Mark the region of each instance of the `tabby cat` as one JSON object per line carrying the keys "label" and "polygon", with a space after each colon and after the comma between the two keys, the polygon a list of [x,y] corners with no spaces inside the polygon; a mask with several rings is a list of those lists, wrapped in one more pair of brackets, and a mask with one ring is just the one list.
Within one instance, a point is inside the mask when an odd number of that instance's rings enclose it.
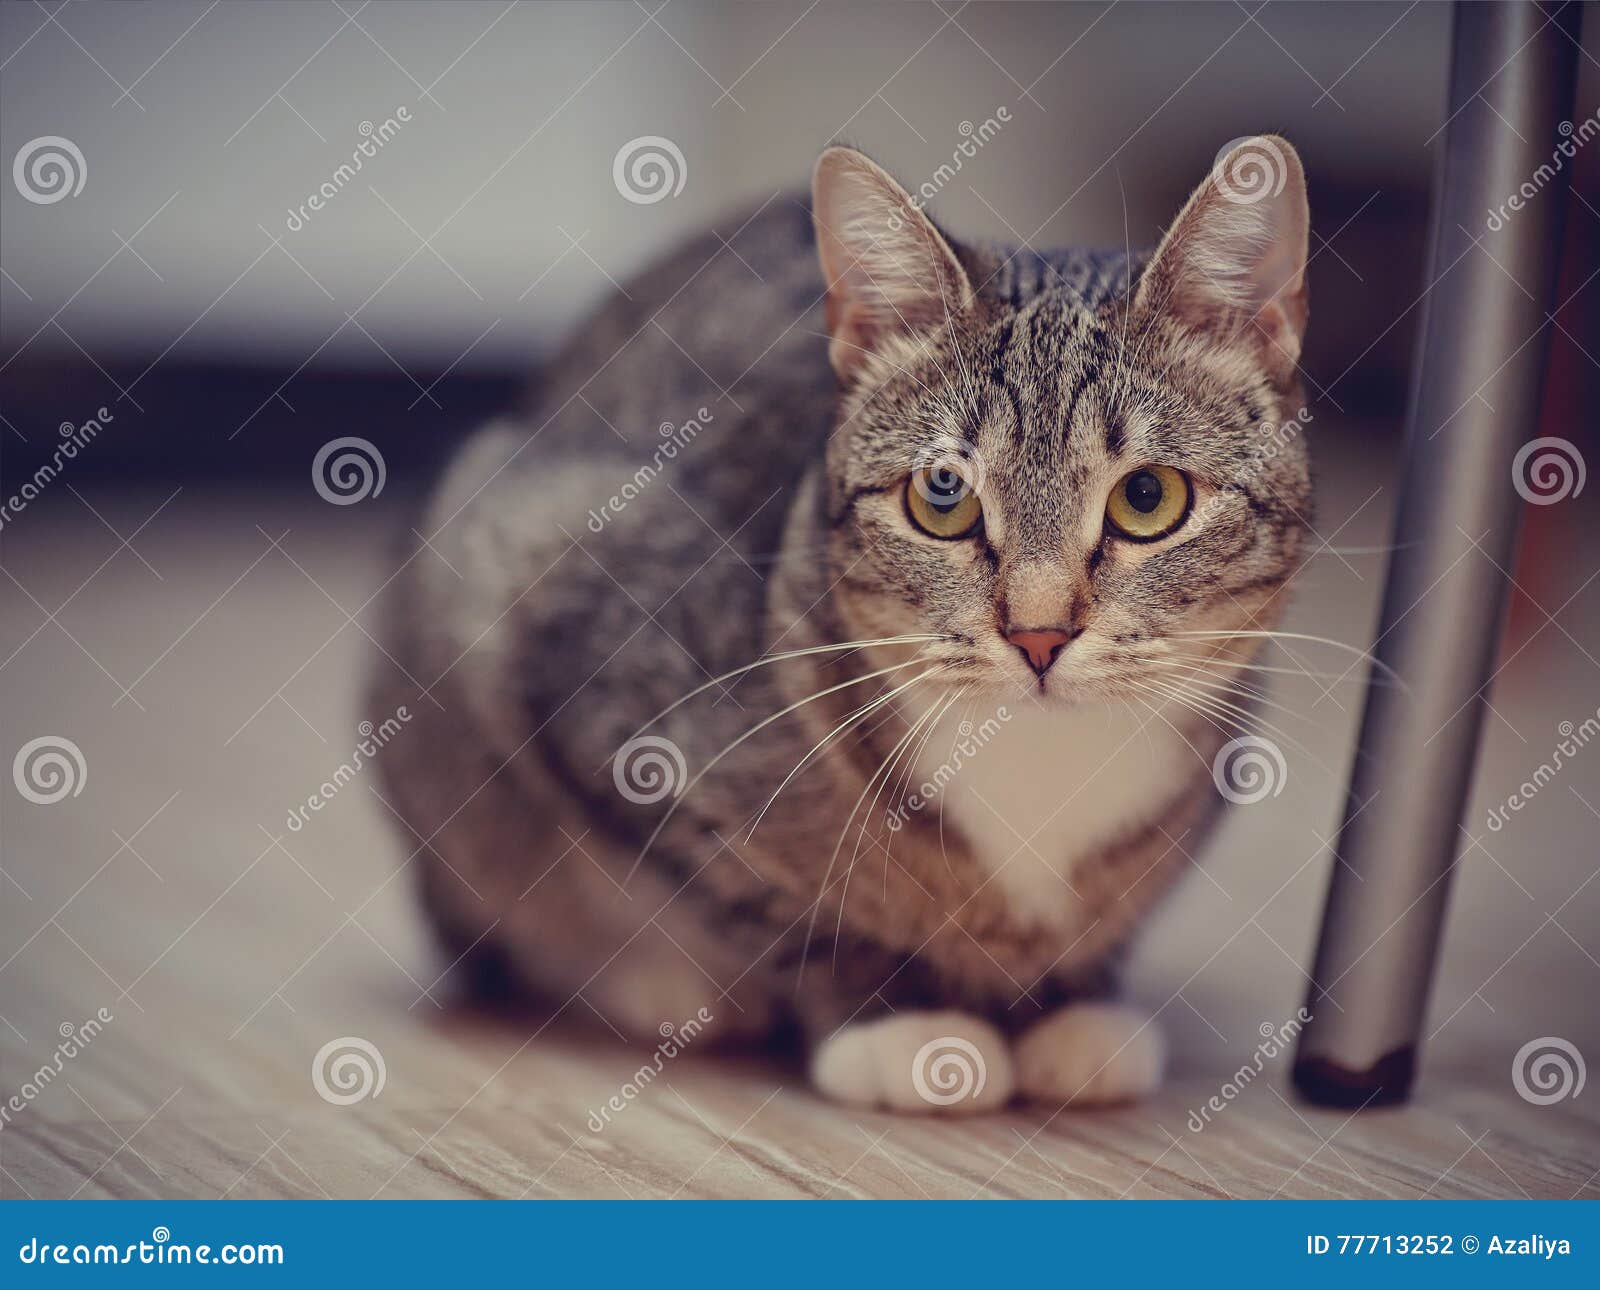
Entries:
{"label": "tabby cat", "polygon": [[[477,431],[434,487],[391,600],[373,713],[407,704],[414,719],[383,757],[384,791],[446,950],[473,975],[600,1018],[647,1043],[692,1016],[719,1039],[803,1038],[814,1084],[828,1098],[913,1112],[985,1110],[1020,1095],[1058,1105],[1130,1100],[1159,1084],[1164,1048],[1151,1020],[1109,996],[1117,952],[1179,872],[1221,803],[1211,769],[1252,689],[1242,683],[1300,556],[1311,492],[1302,438],[1262,439],[1301,409],[1297,364],[1306,318],[1307,203],[1301,162],[1286,140],[1263,135],[1226,151],[1152,253],[1043,252],[953,242],[885,171],[858,151],[832,146],[817,161],[810,203],[786,196],[673,252],[608,300],[543,371],[534,407]],[[951,1094],[951,1055],[965,1073]]]}

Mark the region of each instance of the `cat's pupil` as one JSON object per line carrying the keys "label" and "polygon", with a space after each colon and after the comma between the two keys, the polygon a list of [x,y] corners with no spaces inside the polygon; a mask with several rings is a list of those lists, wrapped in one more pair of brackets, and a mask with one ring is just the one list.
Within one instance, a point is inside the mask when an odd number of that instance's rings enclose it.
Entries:
{"label": "cat's pupil", "polygon": [[1127,502],[1138,512],[1145,514],[1153,512],[1160,503],[1163,495],[1163,486],[1159,478],[1149,471],[1140,471],[1129,477],[1124,486],[1124,491]]}
{"label": "cat's pupil", "polygon": [[929,500],[938,510],[945,511],[952,509],[963,499],[966,489],[966,481],[959,475],[952,471],[934,469],[930,471],[927,478]]}

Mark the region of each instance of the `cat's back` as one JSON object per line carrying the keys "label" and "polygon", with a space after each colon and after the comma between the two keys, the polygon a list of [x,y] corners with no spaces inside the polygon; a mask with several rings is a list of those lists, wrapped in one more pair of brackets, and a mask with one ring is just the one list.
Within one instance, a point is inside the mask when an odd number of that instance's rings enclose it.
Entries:
{"label": "cat's back", "polygon": [[821,331],[822,282],[815,255],[809,206],[799,194],[777,194],[756,208],[735,213],[672,249],[617,288],[542,369],[528,430],[540,438],[543,450],[628,461],[653,453],[666,429],[694,419],[703,407],[711,413],[711,445],[732,441],[734,423],[758,416],[764,405],[780,400],[796,412],[826,415],[832,388]]}
{"label": "cat's back", "polygon": [[[507,748],[526,739],[524,706],[549,716],[570,696],[570,680],[610,659],[606,672],[587,682],[591,696],[615,684],[630,688],[630,700],[600,706],[605,720],[631,721],[634,703],[668,702],[704,677],[699,667],[751,658],[760,648],[768,556],[779,547],[787,508],[827,437],[835,395],[821,319],[823,290],[805,202],[780,194],[755,211],[722,220],[620,285],[541,370],[533,405],[481,428],[460,449],[432,489],[416,530],[428,538],[396,594],[397,655],[416,659],[415,675],[448,673],[483,730],[497,727]],[[546,732],[558,742],[563,717]]]}

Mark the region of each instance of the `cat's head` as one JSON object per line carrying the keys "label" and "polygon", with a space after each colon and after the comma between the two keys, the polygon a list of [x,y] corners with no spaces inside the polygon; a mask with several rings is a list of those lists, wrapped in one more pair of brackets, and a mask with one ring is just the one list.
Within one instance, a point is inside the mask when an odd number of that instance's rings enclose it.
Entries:
{"label": "cat's head", "polygon": [[830,360],[841,382],[840,413],[827,449],[827,545],[834,596],[855,639],[934,633],[926,653],[950,663],[949,680],[1012,687],[1071,702],[1153,693],[1164,657],[1199,658],[1227,645],[1227,638],[1184,633],[1241,631],[1271,619],[1306,532],[1310,490],[1297,365],[1306,318],[1307,205],[1302,164],[1286,140],[1259,136],[1233,148],[1198,187],[1150,257],[964,248],[945,237],[886,172],[855,150],[831,147],[816,164],[812,206],[827,294]]}

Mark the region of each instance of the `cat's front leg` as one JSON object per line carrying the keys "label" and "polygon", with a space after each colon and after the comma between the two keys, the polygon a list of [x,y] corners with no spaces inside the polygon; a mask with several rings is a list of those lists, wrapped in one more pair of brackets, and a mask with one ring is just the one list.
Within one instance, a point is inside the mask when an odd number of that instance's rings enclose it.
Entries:
{"label": "cat's front leg", "polygon": [[1015,1044],[1017,1087],[1026,1098],[1052,1105],[1093,1106],[1135,1101],[1151,1094],[1159,1087],[1165,1062],[1165,1042],[1153,1018],[1131,1007],[1108,1002],[1086,1002],[1063,1007],[1028,1029]]}
{"label": "cat's front leg", "polygon": [[1008,1101],[1016,1087],[1010,1046],[998,1029],[984,1019],[958,1011],[902,1011],[856,1023],[847,1023],[817,1044],[811,1063],[812,1081],[821,1092],[833,1100],[852,1106],[885,1108],[905,1113],[969,1113],[996,1110]]}

